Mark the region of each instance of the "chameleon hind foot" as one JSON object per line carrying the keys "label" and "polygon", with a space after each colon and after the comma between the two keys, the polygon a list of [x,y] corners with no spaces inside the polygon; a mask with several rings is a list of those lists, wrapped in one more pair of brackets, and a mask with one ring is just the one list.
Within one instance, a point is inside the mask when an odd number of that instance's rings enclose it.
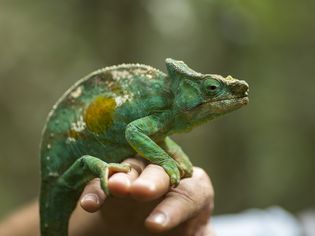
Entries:
{"label": "chameleon hind foot", "polygon": [[82,191],[86,184],[91,180],[95,178],[100,178],[101,187],[106,195],[108,196],[110,193],[108,186],[108,179],[110,174],[117,172],[129,172],[132,168],[127,164],[111,163],[107,163],[98,158],[89,155],[85,155],[75,161],[72,165],[63,175],[58,181],[61,185],[65,185],[69,188],[74,189],[79,189]]}

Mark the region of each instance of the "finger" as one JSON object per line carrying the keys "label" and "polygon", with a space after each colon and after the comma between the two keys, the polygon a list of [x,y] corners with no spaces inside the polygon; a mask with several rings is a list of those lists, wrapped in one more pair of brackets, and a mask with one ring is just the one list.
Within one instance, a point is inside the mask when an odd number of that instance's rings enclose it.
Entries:
{"label": "finger", "polygon": [[145,167],[146,164],[144,160],[139,158],[129,158],[125,160],[121,163],[126,163],[130,165],[132,167],[130,172],[126,173],[121,172],[113,174],[109,179],[109,187],[111,194],[115,195],[116,196],[125,196],[129,195],[131,183],[138,177]]}
{"label": "finger", "polygon": [[[132,169],[129,173],[116,173],[110,177],[109,182],[109,188],[111,192],[115,195],[123,195],[129,192],[130,182],[138,176],[138,172],[140,172],[144,169],[145,165],[145,161],[137,158],[129,158],[122,163],[127,163],[131,165]],[[106,196],[100,185],[100,180],[97,178],[89,182],[86,186],[81,196],[80,204],[83,209],[89,212],[95,212],[100,209],[103,204],[105,200]]]}
{"label": "finger", "polygon": [[81,196],[80,204],[83,209],[89,212],[95,212],[102,206],[104,202],[106,197],[104,192],[101,188],[100,186],[100,182],[99,178],[95,178],[87,184]]}
{"label": "finger", "polygon": [[165,199],[157,206],[146,220],[146,227],[152,231],[159,232],[165,231],[173,228],[190,218],[206,210],[207,217],[203,217],[207,219],[210,214],[211,209],[213,205],[213,198],[214,194],[213,190],[212,185],[209,178],[205,172],[201,169],[195,167],[192,178],[183,179],[177,188],[173,189],[167,194]]}
{"label": "finger", "polygon": [[131,194],[133,198],[140,200],[145,200],[144,201],[156,199],[160,197],[165,194],[168,190],[170,181],[168,176],[162,167],[161,167],[157,165],[149,164],[143,171],[139,177],[133,182],[131,186],[130,193]]}

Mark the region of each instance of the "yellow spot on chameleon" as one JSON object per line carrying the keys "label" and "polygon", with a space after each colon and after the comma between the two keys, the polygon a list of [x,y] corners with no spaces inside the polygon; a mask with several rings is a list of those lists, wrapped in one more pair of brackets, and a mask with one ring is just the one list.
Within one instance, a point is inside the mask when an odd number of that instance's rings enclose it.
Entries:
{"label": "yellow spot on chameleon", "polygon": [[72,129],[71,130],[70,129],[68,133],[69,137],[70,137],[74,139],[79,139],[81,137],[81,133],[76,131]]}
{"label": "yellow spot on chameleon", "polygon": [[112,120],[112,114],[115,109],[116,105],[116,101],[112,98],[108,98],[104,97],[99,96],[101,97],[97,97],[93,102],[92,101],[85,111],[84,118],[84,120],[89,130],[94,131],[92,132],[100,133],[103,131],[111,124]]}

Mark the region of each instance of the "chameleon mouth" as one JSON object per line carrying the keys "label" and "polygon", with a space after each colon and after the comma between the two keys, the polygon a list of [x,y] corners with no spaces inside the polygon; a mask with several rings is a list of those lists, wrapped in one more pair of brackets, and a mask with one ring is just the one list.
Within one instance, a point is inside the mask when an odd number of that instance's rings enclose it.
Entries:
{"label": "chameleon mouth", "polygon": [[224,111],[231,111],[239,108],[248,104],[249,103],[249,99],[248,96],[244,95],[246,96],[241,96],[232,98],[222,99],[215,101],[214,100],[211,104],[214,110],[219,109],[219,113],[222,112],[224,113]]}
{"label": "chameleon mouth", "polygon": [[[223,99],[219,99],[214,101],[209,102],[214,106],[216,106],[231,107],[229,106],[236,107],[240,107],[248,104],[249,102],[249,100],[248,95],[243,95],[243,96],[227,98]],[[201,104],[202,105],[206,105],[207,103],[208,102]]]}
{"label": "chameleon mouth", "polygon": [[228,102],[238,102],[245,105],[248,104],[249,100],[248,96],[246,93],[245,95],[237,97],[229,98],[221,99],[213,101],[212,101],[213,103]]}
{"label": "chameleon mouth", "polygon": [[[201,103],[192,109],[194,109],[194,110],[202,107],[205,106],[210,103],[214,105],[217,104],[231,103],[238,104],[241,106],[246,105],[249,103],[249,99],[247,94],[245,94],[245,95],[237,97],[230,98],[220,99],[213,101],[214,100]],[[186,110],[187,112],[190,110]]]}
{"label": "chameleon mouth", "polygon": [[248,104],[249,103],[249,99],[247,95],[241,97],[239,97],[232,99],[227,99],[232,101],[233,101],[233,100],[237,102],[239,102],[244,105]]}
{"label": "chameleon mouth", "polygon": [[236,104],[245,105],[249,103],[248,95],[244,95],[244,96],[229,98],[214,100],[201,103],[193,108],[193,109],[197,109],[201,107],[205,106],[210,103],[214,104],[227,103],[227,102]]}

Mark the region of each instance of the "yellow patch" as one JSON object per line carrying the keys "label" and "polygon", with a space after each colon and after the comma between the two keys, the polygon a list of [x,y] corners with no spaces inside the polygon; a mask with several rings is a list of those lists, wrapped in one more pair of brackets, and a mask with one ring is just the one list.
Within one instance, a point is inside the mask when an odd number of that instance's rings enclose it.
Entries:
{"label": "yellow patch", "polygon": [[97,97],[93,102],[92,101],[85,111],[84,118],[84,120],[89,130],[94,131],[92,132],[100,133],[106,129],[112,122],[112,114],[115,109],[116,105],[116,101],[112,98],[108,98],[104,97],[99,96],[101,97]]}
{"label": "yellow patch", "polygon": [[68,132],[68,136],[74,139],[79,139],[81,137],[81,133],[76,131],[72,129]]}

